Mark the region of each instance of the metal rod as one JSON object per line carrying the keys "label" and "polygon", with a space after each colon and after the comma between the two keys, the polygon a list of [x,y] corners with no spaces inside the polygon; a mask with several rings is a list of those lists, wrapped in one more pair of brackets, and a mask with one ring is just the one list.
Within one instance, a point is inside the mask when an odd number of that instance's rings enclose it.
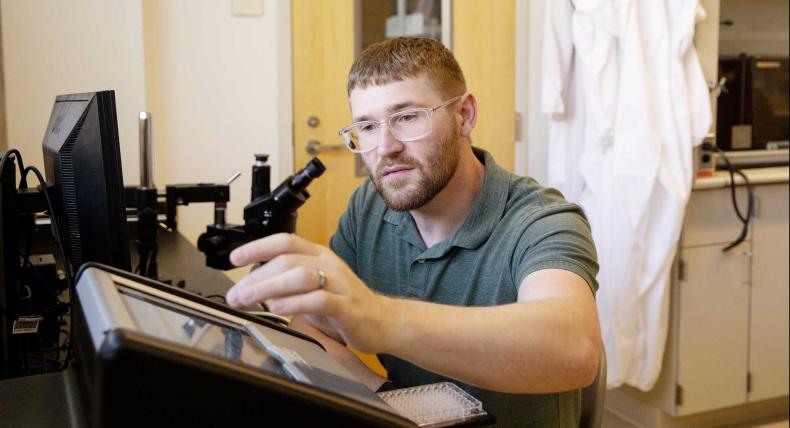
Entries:
{"label": "metal rod", "polygon": [[226,184],[229,185],[234,181],[241,176],[241,172],[237,171],[230,177],[230,178],[226,180]]}
{"label": "metal rod", "polygon": [[140,158],[140,186],[144,188],[155,188],[153,172],[153,152],[152,129],[152,120],[149,112],[140,112],[139,117]]}

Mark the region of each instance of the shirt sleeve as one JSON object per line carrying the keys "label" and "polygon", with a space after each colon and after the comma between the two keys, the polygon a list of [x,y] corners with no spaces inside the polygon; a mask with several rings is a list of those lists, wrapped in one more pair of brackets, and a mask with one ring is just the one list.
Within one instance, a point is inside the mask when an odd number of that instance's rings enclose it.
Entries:
{"label": "shirt sleeve", "polygon": [[562,207],[546,208],[532,215],[522,233],[513,256],[512,273],[517,288],[529,274],[542,269],[563,269],[577,274],[587,282],[594,295],[599,287],[596,278],[599,269],[595,246],[593,242],[589,224],[578,206],[568,204]]}

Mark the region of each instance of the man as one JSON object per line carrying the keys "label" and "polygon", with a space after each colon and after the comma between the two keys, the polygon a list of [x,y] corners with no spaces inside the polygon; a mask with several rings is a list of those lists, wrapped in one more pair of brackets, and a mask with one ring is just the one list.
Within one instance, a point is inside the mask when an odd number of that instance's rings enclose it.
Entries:
{"label": "man", "polygon": [[229,290],[228,302],[236,307],[266,301],[273,312],[294,316],[292,326],[315,337],[341,362],[374,390],[385,382],[365,367],[345,346],[378,354],[397,388],[451,379],[480,400],[488,411],[497,416],[499,425],[578,426],[580,389],[595,380],[600,352],[600,336],[594,296],[597,265],[589,228],[580,208],[564,201],[558,192],[538,186],[533,180],[514,176],[496,165],[489,153],[471,147],[470,135],[477,119],[477,104],[454,57],[442,44],[428,39],[400,38],[377,43],[364,51],[349,71],[348,94],[354,122],[340,132],[350,149],[362,155],[371,177],[355,191],[328,248],[288,235],[274,235],[238,248],[230,257],[236,266],[268,261]]}

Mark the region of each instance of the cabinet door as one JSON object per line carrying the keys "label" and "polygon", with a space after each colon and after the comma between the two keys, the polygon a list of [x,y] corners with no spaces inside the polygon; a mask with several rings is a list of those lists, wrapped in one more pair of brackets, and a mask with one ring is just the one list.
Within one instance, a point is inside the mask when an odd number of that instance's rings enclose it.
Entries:
{"label": "cabinet door", "polygon": [[677,381],[682,390],[682,396],[677,407],[678,415],[685,415],[745,403],[747,398],[746,392],[749,312],[749,241],[725,253],[720,250],[724,247],[717,245],[681,249],[681,257],[685,265],[683,278],[679,284],[678,374]]}
{"label": "cabinet door", "polygon": [[788,395],[788,318],[789,314],[788,305],[790,294],[788,288],[790,281],[788,262],[788,249],[790,245],[788,235],[788,184],[762,185],[755,187],[758,204],[757,216],[754,221],[751,304],[750,365],[752,389],[749,394],[749,401],[754,401]]}

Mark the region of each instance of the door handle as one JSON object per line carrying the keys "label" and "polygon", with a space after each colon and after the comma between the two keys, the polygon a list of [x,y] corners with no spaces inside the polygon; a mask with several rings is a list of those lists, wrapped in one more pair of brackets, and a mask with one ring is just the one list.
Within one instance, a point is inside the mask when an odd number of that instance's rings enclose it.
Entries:
{"label": "door handle", "polygon": [[335,151],[341,151],[345,149],[345,144],[323,145],[317,140],[309,140],[305,147],[306,152],[313,156],[316,156],[320,153]]}

